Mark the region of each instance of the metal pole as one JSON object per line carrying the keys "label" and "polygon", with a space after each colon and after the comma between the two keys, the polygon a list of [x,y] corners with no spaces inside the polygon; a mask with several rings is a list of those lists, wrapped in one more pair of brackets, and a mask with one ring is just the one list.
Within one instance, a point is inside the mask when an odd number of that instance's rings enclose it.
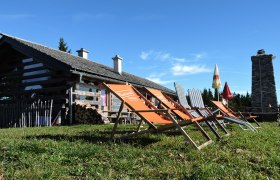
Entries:
{"label": "metal pole", "polygon": [[219,102],[219,89],[217,87],[217,99]]}

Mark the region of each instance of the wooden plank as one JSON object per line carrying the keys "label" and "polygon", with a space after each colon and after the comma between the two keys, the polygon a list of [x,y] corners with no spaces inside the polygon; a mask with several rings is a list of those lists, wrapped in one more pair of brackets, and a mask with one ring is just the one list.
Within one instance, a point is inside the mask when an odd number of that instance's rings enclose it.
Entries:
{"label": "wooden plank", "polygon": [[81,104],[89,104],[94,105],[98,105],[101,103],[99,101],[87,100],[75,100],[76,103]]}
{"label": "wooden plank", "polygon": [[88,96],[95,97],[99,97],[100,96],[100,92],[95,93],[97,92],[90,92],[78,90],[74,90],[76,91],[72,93],[76,95]]}
{"label": "wooden plank", "polygon": [[73,114],[73,107],[72,109],[73,101],[73,93],[72,95],[73,91],[73,87],[70,87],[68,90],[69,100],[69,104],[68,102],[69,108],[69,124],[72,125],[73,123],[73,116],[72,118]]}

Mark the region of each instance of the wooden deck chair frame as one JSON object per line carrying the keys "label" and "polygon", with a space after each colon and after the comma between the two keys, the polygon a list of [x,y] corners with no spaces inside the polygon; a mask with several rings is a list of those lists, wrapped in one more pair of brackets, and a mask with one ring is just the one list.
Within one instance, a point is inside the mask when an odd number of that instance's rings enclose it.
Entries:
{"label": "wooden deck chair frame", "polygon": [[[138,126],[137,131],[127,135],[122,136],[121,138],[128,138],[136,136],[143,134],[156,132],[160,132],[177,128],[181,134],[182,134],[186,141],[189,141],[195,148],[199,150],[205,147],[213,142],[212,140],[199,124],[195,123],[195,124],[198,128],[203,134],[207,141],[203,143],[200,145],[196,144],[183,128],[183,127],[193,123],[192,121],[180,121],[178,122],[171,114],[171,110],[169,109],[158,109],[139,92],[132,86],[130,85],[131,87],[139,97],[140,98],[148,105],[153,109],[149,110],[137,110],[125,101],[124,102],[123,98],[112,89],[110,88],[110,84],[103,83],[104,86],[112,93],[118,98],[121,100],[121,105],[112,131],[111,138],[114,138],[115,132],[116,134],[117,127],[119,123],[119,119],[125,104],[128,108],[132,110],[130,111],[136,113],[141,119],[141,121]],[[141,115],[140,112],[150,112],[159,113],[163,114],[167,116],[171,122],[172,123],[168,124],[157,126]],[[141,124],[142,121],[145,121],[150,127],[151,128],[145,130],[139,131]]]}
{"label": "wooden deck chair frame", "polygon": [[[171,109],[172,113],[176,115],[180,118],[180,115],[174,110],[179,110],[189,116],[190,120],[191,120],[196,123],[199,124],[199,121],[204,121],[206,124],[215,135],[218,139],[220,139],[224,136],[228,136],[229,134],[227,130],[220,124],[215,115],[207,116],[208,117],[202,116],[200,115],[202,114],[198,114],[196,110],[188,109],[185,108],[180,104],[174,100],[170,97],[158,90],[157,90],[150,88],[145,88],[146,91],[160,102],[164,105],[166,109]],[[225,135],[221,135],[213,128],[209,122],[210,121],[215,121],[220,127],[223,130],[224,134]],[[171,105],[168,105],[160,98],[154,93],[151,91],[157,91],[161,93],[162,95],[166,100],[167,101],[171,102],[172,107],[169,106]],[[194,112],[198,115],[194,115],[189,111],[196,111]],[[182,120],[182,117],[181,118]]]}
{"label": "wooden deck chair frame", "polygon": [[[242,113],[236,113],[231,109],[223,104],[222,102],[216,101],[212,101],[213,104],[218,108],[221,113],[227,116],[238,119],[242,120],[250,124],[252,124],[247,120],[253,120],[255,122],[257,126],[250,125],[254,128],[253,129],[257,128],[261,128],[260,124],[258,122],[255,118],[257,117],[255,116],[250,116],[252,115],[248,112],[249,117],[245,117]],[[240,127],[244,130],[248,130],[252,128],[247,129],[241,126]]]}

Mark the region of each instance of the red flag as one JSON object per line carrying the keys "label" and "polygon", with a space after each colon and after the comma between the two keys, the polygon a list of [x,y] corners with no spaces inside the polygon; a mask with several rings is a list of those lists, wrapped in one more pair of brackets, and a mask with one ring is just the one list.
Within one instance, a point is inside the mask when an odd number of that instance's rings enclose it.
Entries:
{"label": "red flag", "polygon": [[222,96],[225,100],[226,99],[229,100],[233,98],[233,96],[231,92],[227,83],[226,81],[223,91]]}

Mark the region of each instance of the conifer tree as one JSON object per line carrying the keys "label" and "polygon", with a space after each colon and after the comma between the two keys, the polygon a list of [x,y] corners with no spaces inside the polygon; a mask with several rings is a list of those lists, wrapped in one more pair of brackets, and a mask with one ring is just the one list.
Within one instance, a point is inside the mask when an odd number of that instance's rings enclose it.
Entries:
{"label": "conifer tree", "polygon": [[61,39],[60,37],[58,49],[61,51],[71,53],[71,48],[69,51],[68,48],[67,44],[62,37]]}

